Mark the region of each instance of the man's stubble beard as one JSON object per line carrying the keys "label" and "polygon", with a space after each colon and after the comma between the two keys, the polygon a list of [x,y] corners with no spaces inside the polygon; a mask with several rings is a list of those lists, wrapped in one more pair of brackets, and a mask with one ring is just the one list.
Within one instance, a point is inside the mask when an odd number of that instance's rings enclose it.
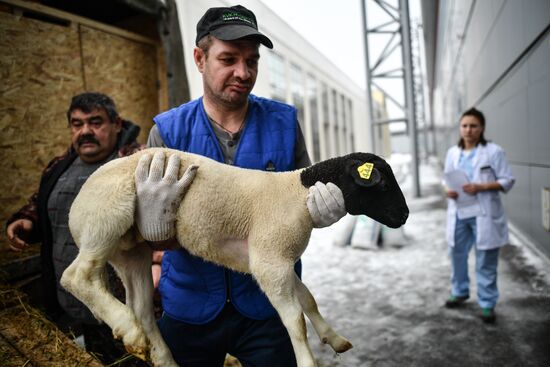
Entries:
{"label": "man's stubble beard", "polygon": [[246,106],[248,101],[248,97],[251,92],[244,94],[239,95],[237,98],[230,98],[228,93],[223,92],[219,94],[214,93],[212,89],[205,83],[204,89],[205,93],[211,101],[218,105],[222,106],[228,110],[238,110]]}

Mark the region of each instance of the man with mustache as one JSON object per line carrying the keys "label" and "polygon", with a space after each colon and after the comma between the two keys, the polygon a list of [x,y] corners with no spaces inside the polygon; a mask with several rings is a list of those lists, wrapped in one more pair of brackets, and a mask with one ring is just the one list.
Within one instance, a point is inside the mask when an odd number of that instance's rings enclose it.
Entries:
{"label": "man with mustache", "polygon": [[[76,257],[78,250],[68,229],[68,214],[72,203],[83,184],[92,173],[103,164],[120,156],[127,155],[139,149],[136,139],[140,130],[138,126],[120,118],[113,100],[104,94],[96,93],[83,93],[73,97],[67,113],[68,124],[71,134],[71,146],[63,155],[53,159],[44,170],[38,191],[29,199],[29,203],[23,207],[8,220],[6,233],[13,251],[22,251],[32,243],[42,242],[41,257],[44,305],[46,314],[63,329],[69,327],[81,327],[87,351],[92,352],[106,364],[110,364],[119,359],[126,353],[121,343],[115,344],[111,331],[105,324],[100,325],[85,306],[59,285],[59,280],[64,270]],[[109,275],[110,284],[113,291],[119,298],[124,297],[124,289],[111,268]],[[123,365],[147,365],[139,360],[133,360]]]}
{"label": "man with mustache", "polygon": [[[224,163],[246,168],[270,171],[287,171],[308,166],[310,161],[294,107],[286,104],[252,95],[258,71],[260,44],[272,49],[271,40],[258,31],[256,17],[249,9],[239,6],[208,9],[198,23],[194,59],[203,81],[204,96],[154,117],[155,125],[149,134],[148,147],[163,146],[203,155]],[[237,357],[244,366],[269,367],[291,367],[296,365],[293,349],[287,332],[273,307],[250,275],[238,273],[204,261],[180,248],[164,253],[159,287],[164,312],[159,321],[159,328],[177,363],[182,366],[195,367],[222,367],[227,352]],[[180,199],[168,200],[157,211],[153,210],[156,203],[169,196],[170,187],[159,184],[157,190],[154,183],[136,175],[138,197],[137,224],[144,238],[153,241],[168,240],[175,235],[175,213],[168,217],[164,208],[177,207]],[[328,226],[343,217],[345,210],[342,192],[334,185],[317,183],[308,200],[308,207],[314,223],[317,227]],[[140,166],[150,166],[151,172],[164,170],[164,159],[162,155],[140,161]],[[300,274],[300,263],[296,270]]]}

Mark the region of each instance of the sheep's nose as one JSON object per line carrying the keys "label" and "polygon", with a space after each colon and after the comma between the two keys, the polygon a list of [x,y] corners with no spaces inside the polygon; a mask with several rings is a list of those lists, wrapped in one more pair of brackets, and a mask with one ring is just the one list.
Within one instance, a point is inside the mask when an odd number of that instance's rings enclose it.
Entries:
{"label": "sheep's nose", "polygon": [[402,224],[405,224],[408,218],[409,214],[409,210],[408,209],[403,213],[402,218]]}

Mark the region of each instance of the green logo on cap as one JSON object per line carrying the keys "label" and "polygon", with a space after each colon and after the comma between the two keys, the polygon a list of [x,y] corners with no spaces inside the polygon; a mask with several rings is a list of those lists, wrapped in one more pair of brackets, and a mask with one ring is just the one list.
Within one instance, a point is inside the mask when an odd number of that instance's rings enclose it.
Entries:
{"label": "green logo on cap", "polygon": [[256,25],[254,21],[250,18],[241,14],[234,12],[230,12],[222,14],[222,21],[228,22],[229,21],[242,21],[250,24],[255,27],[256,27]]}

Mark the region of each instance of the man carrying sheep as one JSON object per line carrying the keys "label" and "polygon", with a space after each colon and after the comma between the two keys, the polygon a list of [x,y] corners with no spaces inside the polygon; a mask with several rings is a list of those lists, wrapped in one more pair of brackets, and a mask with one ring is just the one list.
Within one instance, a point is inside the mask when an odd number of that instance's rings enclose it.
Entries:
{"label": "man carrying sheep", "polygon": [[[128,155],[137,150],[140,146],[135,142],[141,128],[131,122],[120,119],[112,98],[100,93],[83,93],[73,97],[67,113],[68,124],[71,134],[71,145],[65,154],[52,160],[43,173],[38,191],[31,197],[28,204],[24,206],[8,220],[6,233],[13,251],[22,251],[31,243],[41,242],[41,257],[44,303],[47,314],[62,328],[67,324],[74,326],[75,321],[81,326],[84,336],[86,349],[100,358],[104,363],[109,364],[121,358],[126,352],[121,344],[115,344],[111,330],[105,324],[100,325],[87,308],[73,296],[60,286],[59,281],[63,272],[76,257],[78,250],[68,229],[68,214],[74,199],[89,176],[104,163],[123,155]],[[120,297],[124,297],[124,288],[111,268],[109,276],[111,285],[115,294]],[[126,363],[125,365],[146,365],[137,359]]]}
{"label": "man carrying sheep", "polygon": [[[202,97],[156,116],[148,141],[148,147],[166,147],[203,155],[221,162],[241,167],[269,171],[286,171],[310,166],[310,161],[294,107],[250,94],[257,78],[260,44],[272,49],[272,41],[258,30],[255,14],[241,6],[208,9],[198,23],[194,60],[202,76],[204,93]],[[177,363],[183,366],[222,367],[226,352],[234,355],[246,366],[269,367],[287,367],[296,366],[293,349],[287,332],[276,312],[251,276],[231,271],[193,256],[182,248],[172,251],[166,251],[162,261],[162,273],[159,286],[164,312],[159,322],[161,333]],[[137,169],[156,172],[154,180],[136,174],[136,188],[138,197],[136,221],[144,238],[159,243],[172,241],[175,234],[175,211],[165,208],[177,208],[181,199],[180,189],[166,184],[158,173],[164,169],[164,155],[152,157],[145,155]],[[307,203],[310,214],[316,227],[323,227],[334,223],[346,213],[341,189],[332,184],[317,183],[311,190]],[[167,171],[174,162],[179,167],[179,161],[169,160]],[[219,189],[231,190],[230,186]],[[300,262],[296,269],[300,273]]]}

